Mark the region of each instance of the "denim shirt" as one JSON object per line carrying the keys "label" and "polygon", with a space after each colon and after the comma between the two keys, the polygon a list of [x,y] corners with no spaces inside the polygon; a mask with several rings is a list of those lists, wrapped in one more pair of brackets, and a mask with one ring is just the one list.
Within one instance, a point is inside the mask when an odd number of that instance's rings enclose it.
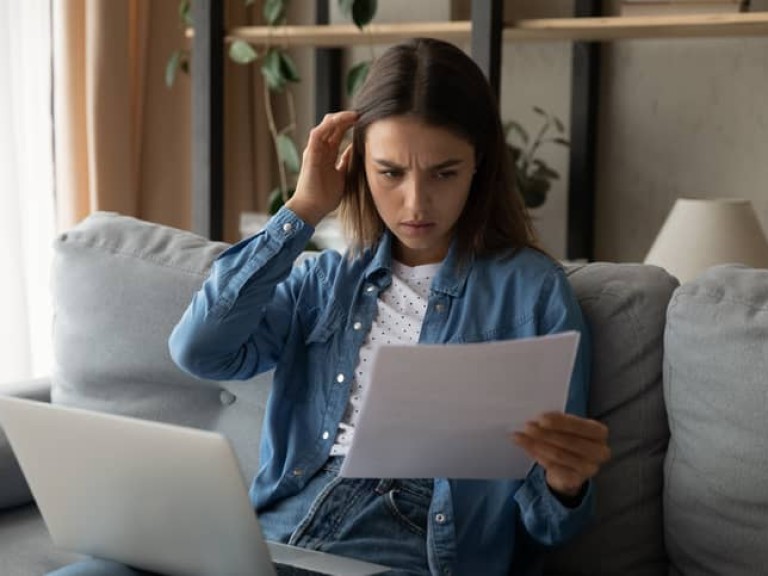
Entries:
{"label": "denim shirt", "polygon": [[[359,351],[377,313],[377,296],[391,284],[391,236],[386,232],[377,246],[350,260],[331,250],[294,267],[314,230],[287,208],[282,208],[260,233],[229,248],[215,260],[210,275],[185,312],[168,341],[172,357],[180,367],[197,376],[214,379],[246,379],[275,367],[273,385],[264,420],[259,469],[249,493],[256,511],[299,492],[327,460],[346,407]],[[566,406],[567,412],[582,415],[586,412],[588,377],[588,335],[577,301],[561,268],[541,253],[525,248],[513,256],[481,258],[460,264],[453,246],[433,281],[419,343],[463,343],[520,338],[577,329],[582,335]],[[428,552],[431,574],[508,574],[522,526],[531,540],[545,546],[561,543],[582,529],[593,513],[593,490],[591,481],[579,505],[568,509],[548,490],[542,468],[534,465],[525,480],[467,480],[435,479],[428,526]]]}

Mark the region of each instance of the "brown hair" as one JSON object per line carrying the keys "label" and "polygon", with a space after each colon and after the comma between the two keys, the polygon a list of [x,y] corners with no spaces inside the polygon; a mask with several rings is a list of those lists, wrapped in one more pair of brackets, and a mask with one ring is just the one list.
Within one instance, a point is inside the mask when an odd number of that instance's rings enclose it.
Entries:
{"label": "brown hair", "polygon": [[454,45],[434,39],[418,38],[391,47],[376,60],[353,105],[359,116],[354,128],[353,141],[345,195],[340,208],[341,216],[355,252],[374,246],[385,229],[373,201],[364,170],[366,129],[376,121],[395,116],[414,116],[432,126],[450,130],[473,145],[476,156],[476,170],[466,205],[457,223],[456,233],[459,253],[463,258],[473,254],[480,256],[537,245],[529,215],[514,184],[514,164],[508,152],[496,99],[484,75],[471,58]]}

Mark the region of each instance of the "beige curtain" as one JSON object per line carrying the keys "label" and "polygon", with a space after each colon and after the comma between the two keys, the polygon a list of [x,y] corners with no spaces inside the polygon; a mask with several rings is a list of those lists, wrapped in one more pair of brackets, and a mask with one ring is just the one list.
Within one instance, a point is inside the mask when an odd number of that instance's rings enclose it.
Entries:
{"label": "beige curtain", "polygon": [[[239,222],[241,213],[245,211],[265,211],[270,190],[278,184],[277,169],[263,103],[263,82],[258,63],[246,66],[235,64],[225,54],[225,126],[224,130],[225,146],[225,171],[224,230],[225,239],[232,241],[239,239]],[[225,18],[227,28],[247,24],[262,24],[261,15],[262,2],[256,2],[252,8],[246,8],[243,1],[227,1]]]}
{"label": "beige curtain", "polygon": [[[178,0],[57,0],[53,3],[55,155],[58,229],[67,229],[96,209],[113,211],[185,229],[191,224],[191,181],[190,80],[180,73],[172,90],[164,82],[165,64],[174,50],[188,46],[178,15]],[[253,95],[261,94],[260,75],[255,67],[241,67],[227,62],[225,96],[225,240],[237,240],[241,210],[263,209],[272,178],[272,160],[262,109]],[[228,25],[246,22],[250,14],[237,1],[227,16]]]}

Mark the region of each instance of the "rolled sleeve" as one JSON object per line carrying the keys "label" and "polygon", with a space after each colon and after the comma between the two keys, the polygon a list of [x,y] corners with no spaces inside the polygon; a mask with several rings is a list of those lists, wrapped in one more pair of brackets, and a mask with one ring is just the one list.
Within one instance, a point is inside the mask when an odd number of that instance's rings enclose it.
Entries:
{"label": "rolled sleeve", "polygon": [[591,480],[587,482],[587,487],[579,504],[574,507],[567,507],[555,496],[546,484],[545,473],[543,467],[534,466],[523,484],[515,494],[515,499],[520,509],[521,519],[529,535],[537,542],[546,546],[553,546],[563,543],[580,532],[593,516],[594,512],[594,486]]}
{"label": "rolled sleeve", "polygon": [[199,377],[215,379],[245,379],[272,368],[281,351],[290,324],[296,296],[292,288],[300,283],[304,270],[297,270],[293,265],[314,232],[314,228],[284,206],[267,224],[261,232],[230,247],[214,261],[210,274],[194,297],[169,338],[169,350],[172,358],[180,368]]}

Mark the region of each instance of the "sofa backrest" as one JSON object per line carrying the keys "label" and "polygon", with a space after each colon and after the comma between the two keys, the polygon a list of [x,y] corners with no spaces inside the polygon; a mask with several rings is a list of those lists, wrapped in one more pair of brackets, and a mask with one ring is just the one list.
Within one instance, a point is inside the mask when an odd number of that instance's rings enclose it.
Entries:
{"label": "sofa backrest", "polygon": [[665,469],[665,516],[666,542],[674,574],[721,574],[731,576],[749,576],[768,573],[768,271],[730,265],[713,268],[676,291],[670,304],[665,339],[665,395],[672,434]]}
{"label": "sofa backrest", "polygon": [[547,558],[546,573],[561,576],[571,574],[621,574],[625,576],[667,576],[668,562],[663,540],[663,461],[669,437],[662,389],[663,334],[667,304],[678,282],[663,270],[653,266],[634,264],[594,263],[570,268],[568,274],[592,333],[592,369],[589,415],[608,425],[612,459],[596,477],[596,521],[593,526]]}
{"label": "sofa backrest", "polygon": [[250,479],[257,469],[260,426],[270,382],[269,374],[244,382],[219,382],[199,380],[179,370],[169,356],[167,340],[173,327],[207,274],[211,262],[226,246],[187,232],[111,213],[95,213],[56,240],[53,272],[54,336],[55,366],[52,378],[51,402],[219,431],[230,438],[242,464],[244,474]]}

